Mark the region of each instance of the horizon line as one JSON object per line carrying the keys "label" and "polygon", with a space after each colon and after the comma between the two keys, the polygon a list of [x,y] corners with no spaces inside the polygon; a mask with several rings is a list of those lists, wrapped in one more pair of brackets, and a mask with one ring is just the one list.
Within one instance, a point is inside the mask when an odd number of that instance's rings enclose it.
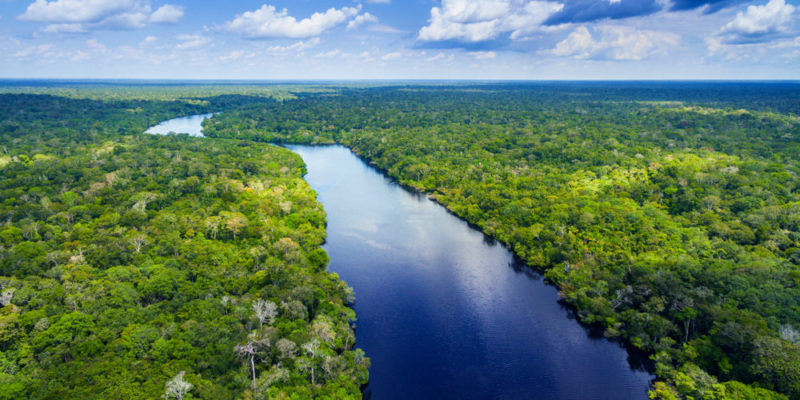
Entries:
{"label": "horizon line", "polygon": [[531,83],[560,82],[569,83],[592,82],[625,82],[629,83],[642,82],[681,82],[744,83],[748,82],[763,83],[800,83],[800,78],[792,79],[768,79],[754,78],[732,79],[697,78],[675,79],[597,79],[593,78],[573,79],[513,79],[445,78],[441,79],[437,78],[292,78],[258,79],[206,78],[66,78],[24,77],[0,77],[0,82],[50,81],[55,82],[162,82],[212,83],[216,82],[249,83],[344,83],[361,82],[368,83],[391,82],[432,82],[503,83]]}

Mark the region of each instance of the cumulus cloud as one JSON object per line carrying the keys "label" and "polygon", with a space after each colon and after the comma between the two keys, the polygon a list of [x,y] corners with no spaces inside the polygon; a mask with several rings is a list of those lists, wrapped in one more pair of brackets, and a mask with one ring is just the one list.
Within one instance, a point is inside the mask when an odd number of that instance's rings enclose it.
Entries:
{"label": "cumulus cloud", "polygon": [[357,16],[347,24],[347,30],[351,30],[355,29],[361,25],[365,23],[378,23],[378,18],[373,15],[369,13],[365,13]]}
{"label": "cumulus cloud", "polygon": [[662,11],[670,12],[699,9],[708,14],[752,0],[441,0],[441,6],[431,8],[431,15],[427,25],[418,31],[418,40],[428,47],[458,47],[476,49],[490,49],[505,45],[512,41],[531,38],[558,29],[564,29],[573,24],[590,23],[599,21],[618,20],[651,15]]}
{"label": "cumulus cloud", "polygon": [[541,24],[552,15],[565,7],[561,3],[546,1],[493,0],[443,0],[441,7],[435,7],[431,9],[431,17],[428,25],[423,27],[418,34],[418,39],[425,42],[450,41],[473,43],[494,40],[506,35],[512,38],[517,38],[542,29]]}
{"label": "cumulus cloud", "polygon": [[175,23],[183,17],[183,11],[181,7],[165,4],[153,12],[149,2],[141,0],[36,0],[25,9],[27,10],[17,18],[23,21],[49,23],[43,30],[47,32],[63,32],[72,33],[98,29],[124,29],[141,28],[151,23]]}
{"label": "cumulus cloud", "polygon": [[663,53],[666,49],[676,46],[681,38],[676,34],[644,30],[638,30],[630,27],[605,25],[594,28],[594,36],[586,26],[579,26],[565,39],[557,44],[555,48],[547,52],[553,55],[581,59],[630,60],[640,60],[658,53]]}
{"label": "cumulus cloud", "polygon": [[136,0],[56,0],[52,1],[42,0],[37,0],[28,6],[24,14],[19,17],[20,20],[38,22],[69,23],[78,23],[97,22],[114,15],[132,11],[140,7]]}
{"label": "cumulus cloud", "polygon": [[150,21],[149,8],[147,8],[141,12],[129,12],[113,15],[96,24],[88,26],[88,29],[132,29],[145,27]]}
{"label": "cumulus cloud", "polygon": [[587,58],[594,52],[597,45],[588,29],[584,26],[581,26],[576,29],[565,39],[557,44],[555,48],[551,50],[552,54],[560,56],[570,56],[576,58]]}
{"label": "cumulus cloud", "polygon": [[736,17],[719,31],[719,41],[726,44],[736,44],[761,43],[780,38],[784,38],[798,34],[798,27],[797,16],[799,8],[786,3],[785,0],[770,0],[767,4],[759,6],[752,5],[747,7],[746,11],[737,13]]}
{"label": "cumulus cloud", "polygon": [[157,42],[158,40],[158,38],[154,36],[147,36],[140,42],[140,46],[145,46],[153,44]]}
{"label": "cumulus cloud", "polygon": [[464,23],[479,22],[491,20],[503,17],[509,13],[511,9],[511,2],[502,0],[480,0],[476,1],[462,0],[445,0],[442,4],[443,15],[449,20],[453,22]]}
{"label": "cumulus cloud", "polygon": [[431,17],[430,24],[421,29],[418,36],[420,40],[426,41],[459,40],[469,42],[475,42],[493,39],[501,32],[500,26],[500,21],[495,19],[486,21],[467,23],[462,23],[457,21],[453,21],[447,18],[446,13],[439,8],[433,8],[431,12]]}
{"label": "cumulus cloud", "polygon": [[323,13],[317,12],[307,18],[299,20],[292,16],[288,15],[288,11],[284,9],[279,11],[272,5],[263,5],[260,9],[246,12],[236,16],[233,20],[225,24],[224,29],[250,39],[289,38],[307,38],[317,36],[347,21],[358,14],[359,9],[355,7],[344,7],[340,9],[331,8]]}
{"label": "cumulus cloud", "polygon": [[183,7],[166,4],[157,9],[150,17],[150,21],[154,23],[163,23],[174,24],[180,21],[184,14]]}

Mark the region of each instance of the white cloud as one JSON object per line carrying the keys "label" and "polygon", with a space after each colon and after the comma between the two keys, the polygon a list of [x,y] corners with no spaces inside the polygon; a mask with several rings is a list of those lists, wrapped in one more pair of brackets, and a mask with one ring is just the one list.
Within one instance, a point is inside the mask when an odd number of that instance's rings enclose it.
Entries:
{"label": "white cloud", "polygon": [[366,29],[372,32],[383,33],[403,33],[403,31],[399,29],[392,26],[387,25],[378,23],[371,23]]}
{"label": "white cloud", "polygon": [[522,13],[510,15],[507,19],[506,25],[513,30],[511,34],[511,39],[520,39],[535,33],[550,32],[559,30],[564,28],[557,26],[546,26],[542,24],[547,18],[563,9],[563,4],[541,1],[531,1],[524,5]]}
{"label": "white cloud", "polygon": [[0,35],[0,59],[5,59],[13,54],[20,46],[21,42],[17,39]]}
{"label": "white cloud", "polygon": [[163,23],[174,24],[180,21],[184,14],[183,7],[167,4],[162,6],[150,15],[150,21],[154,23]]}
{"label": "white cloud", "polygon": [[200,35],[194,35],[184,34],[177,37],[181,42],[176,47],[179,49],[184,50],[198,48],[210,43],[211,39],[207,37]]}
{"label": "white cloud", "polygon": [[42,58],[51,58],[58,57],[59,53],[55,49],[55,47],[51,44],[42,44],[28,47],[20,50],[14,53],[14,57],[19,58],[26,58],[31,57],[39,59]]}
{"label": "white cloud", "polygon": [[423,41],[431,41],[460,40],[470,42],[477,42],[493,39],[499,34],[499,21],[495,20],[471,23],[467,24],[458,22],[454,22],[447,19],[440,8],[433,8],[431,12],[431,17],[430,24],[422,28],[418,34],[418,38]]}
{"label": "white cloud", "polygon": [[302,41],[298,41],[290,45],[284,46],[277,45],[268,47],[267,50],[272,53],[284,53],[294,51],[302,51],[314,47],[320,43],[320,39],[316,37],[308,40]]}
{"label": "white cloud", "polygon": [[347,24],[347,30],[352,30],[365,23],[378,23],[378,18],[373,15],[369,13],[365,13],[357,16]]}
{"label": "white cloud", "polygon": [[597,37],[593,36],[586,26],[579,26],[565,39],[557,44],[549,53],[558,56],[582,59],[639,60],[649,57],[655,54],[664,52],[667,48],[677,46],[680,40],[679,36],[675,34],[645,30],[638,30],[629,27],[604,25],[594,28]]}
{"label": "white cloud", "polygon": [[778,39],[765,43],[749,43],[727,44],[718,38],[714,37],[706,39],[706,43],[710,56],[718,57],[724,60],[747,61],[758,63],[763,63],[767,60],[774,62],[779,62],[783,60],[794,62],[798,58],[800,58],[800,36],[794,38]]}
{"label": "white cloud", "polygon": [[228,54],[220,57],[221,61],[232,61],[237,60],[244,56],[246,51],[242,50],[235,50],[233,51],[232,51]]}
{"label": "white cloud", "polygon": [[97,40],[95,39],[90,39],[85,42],[87,47],[86,50],[78,50],[69,58],[73,61],[85,61],[92,58],[94,55],[101,54],[105,55],[110,52],[108,48]]}
{"label": "white cloud", "polygon": [[549,17],[562,9],[565,5],[555,2],[543,1],[495,0],[443,0],[441,7],[433,7],[428,25],[419,30],[418,39],[424,41],[442,41],[453,40],[463,42],[479,42],[496,39],[502,34],[510,34],[511,39],[516,39],[535,32],[556,29],[551,27],[544,27],[540,25]]}
{"label": "white cloud", "polygon": [[381,60],[385,61],[389,61],[397,59],[403,56],[401,52],[391,52],[393,53],[388,53],[382,56],[381,59]]}
{"label": "white cloud", "polygon": [[722,42],[729,44],[760,43],[797,34],[797,15],[798,7],[786,4],[785,0],[770,0],[767,4],[760,6],[751,5],[747,7],[746,11],[737,13],[736,17],[722,28],[719,33]]}
{"label": "white cloud", "polygon": [[129,29],[142,28],[147,26],[150,17],[149,14],[149,7],[147,11],[139,12],[140,11],[135,11],[113,15],[96,24],[87,26],[88,29]]}
{"label": "white cloud", "polygon": [[146,27],[149,23],[176,23],[183,15],[183,8],[167,4],[152,12],[149,1],[139,0],[35,0],[18,19],[25,21],[49,23],[42,31],[49,32],[74,33],[100,29],[129,29]]}
{"label": "white cloud", "polygon": [[172,51],[164,53],[155,53],[138,48],[124,45],[117,47],[113,57],[116,59],[126,63],[130,63],[134,62],[138,63],[142,63],[146,65],[159,65],[168,62],[175,62],[179,60],[184,61],[192,59],[186,56],[186,54],[178,52]]}
{"label": "white cloud", "polygon": [[153,44],[157,42],[158,40],[158,38],[154,36],[147,36],[140,42],[140,46],[144,46]]}
{"label": "white cloud", "polygon": [[86,44],[88,48],[94,52],[101,53],[106,53],[108,52],[108,48],[104,45],[95,39],[91,39],[86,41]]}
{"label": "white cloud", "polygon": [[322,53],[319,53],[314,56],[316,58],[333,58],[343,53],[340,49],[335,49],[330,51]]}
{"label": "white cloud", "polygon": [[305,19],[299,20],[289,15],[286,9],[279,11],[272,5],[263,5],[260,9],[246,12],[237,16],[231,21],[225,24],[225,29],[251,39],[282,38],[307,38],[317,36],[357,15],[359,10],[354,7],[346,7],[339,9],[332,8],[322,13],[316,13]]}
{"label": "white cloud", "polygon": [[576,29],[565,39],[557,44],[555,48],[551,50],[551,53],[558,56],[569,56],[577,58],[585,58],[589,57],[597,45],[588,29],[584,26],[581,26]]}
{"label": "white cloud", "polygon": [[375,60],[375,59],[368,51],[364,51],[357,56],[362,60],[366,62],[370,62]]}
{"label": "white cloud", "polygon": [[496,58],[496,52],[492,51],[479,51],[475,52],[471,52],[468,54],[478,59],[492,59]]}
{"label": "white cloud", "polygon": [[87,31],[82,24],[49,24],[42,30],[47,33],[83,33]]}
{"label": "white cloud", "polygon": [[90,58],[91,58],[91,54],[87,52],[78,50],[71,58],[72,61],[84,61]]}
{"label": "white cloud", "polygon": [[510,1],[504,0],[442,0],[442,16],[452,22],[463,23],[481,22],[501,18],[507,15],[511,10],[511,6]]}
{"label": "white cloud", "polygon": [[63,23],[83,23],[98,22],[113,15],[130,11],[142,7],[134,0],[56,0],[52,1],[42,0],[36,0],[26,8],[26,12],[18,18],[25,21],[40,22]]}

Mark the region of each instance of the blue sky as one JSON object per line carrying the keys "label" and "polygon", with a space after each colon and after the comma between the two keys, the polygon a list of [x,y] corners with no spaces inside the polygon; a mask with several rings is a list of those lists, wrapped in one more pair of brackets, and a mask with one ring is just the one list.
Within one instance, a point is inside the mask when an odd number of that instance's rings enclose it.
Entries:
{"label": "blue sky", "polygon": [[0,78],[290,79],[800,79],[800,0],[323,0],[265,1],[157,0],[0,0]]}

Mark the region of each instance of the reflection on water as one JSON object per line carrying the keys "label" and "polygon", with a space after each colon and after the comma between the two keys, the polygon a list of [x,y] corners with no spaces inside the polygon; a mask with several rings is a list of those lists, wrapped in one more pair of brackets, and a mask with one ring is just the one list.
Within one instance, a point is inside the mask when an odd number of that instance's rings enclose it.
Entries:
{"label": "reflection on water", "polygon": [[202,128],[202,123],[206,118],[210,118],[215,114],[211,113],[177,118],[162,122],[148,129],[145,133],[164,135],[171,133],[182,134],[187,134],[191,136],[203,137]]}
{"label": "reflection on water", "polygon": [[623,347],[592,335],[571,318],[568,310],[558,304],[556,290],[544,284],[539,275],[520,265],[507,250],[423,196],[412,195],[361,161],[343,146],[287,146],[305,159],[309,172],[306,179],[317,192],[328,216],[328,240],[325,247],[331,258],[330,268],[355,288],[358,344],[371,357],[370,384],[365,393],[373,399],[645,399],[651,375],[630,365]]}

